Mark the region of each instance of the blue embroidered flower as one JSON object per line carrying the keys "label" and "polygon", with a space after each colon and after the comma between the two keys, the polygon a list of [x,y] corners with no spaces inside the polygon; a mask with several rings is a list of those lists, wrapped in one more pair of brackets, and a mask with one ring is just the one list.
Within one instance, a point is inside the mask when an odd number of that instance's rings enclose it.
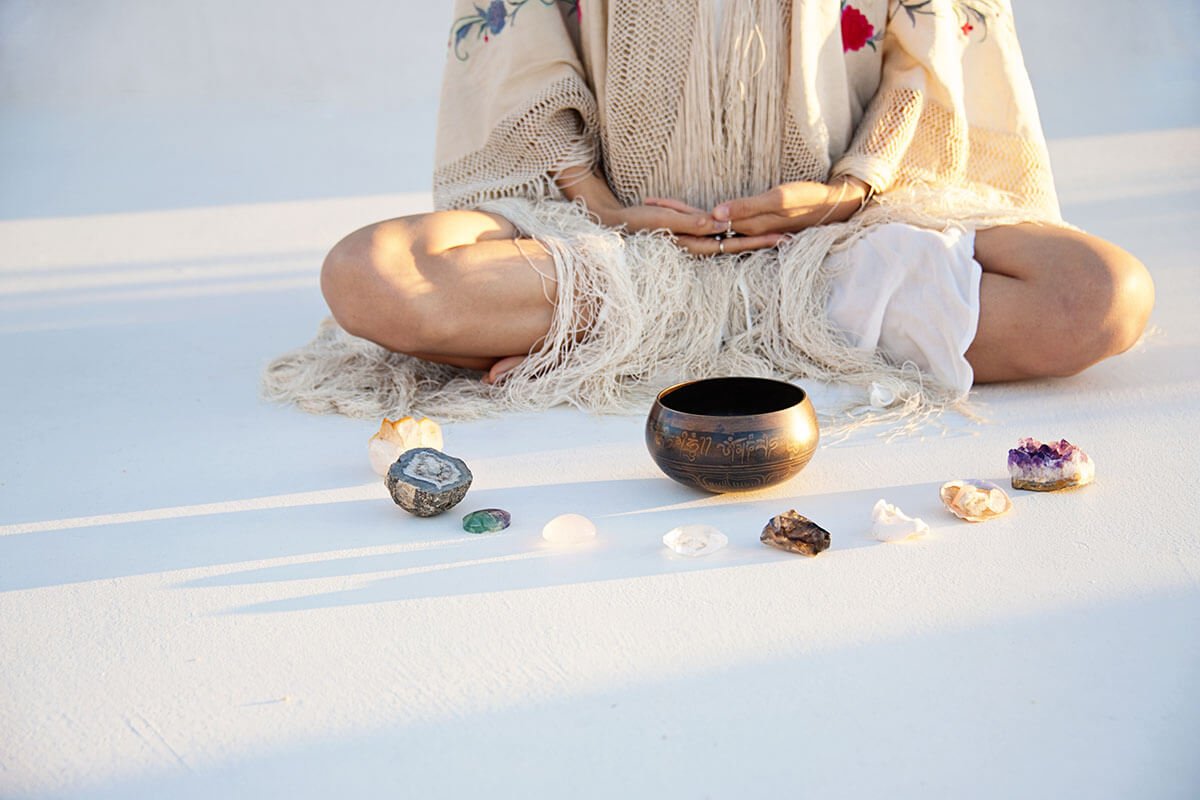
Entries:
{"label": "blue embroidered flower", "polygon": [[486,12],[476,6],[477,11],[485,18],[488,27],[492,35],[498,34],[504,27],[507,20],[508,12],[505,5],[504,0],[493,0]]}
{"label": "blue embroidered flower", "polygon": [[581,20],[580,0],[491,0],[486,9],[474,4],[474,13],[455,20],[451,28],[451,37],[448,45],[460,61],[466,61],[470,55],[470,46],[463,47],[470,34],[474,32],[476,41],[490,42],[491,37],[500,34],[505,28],[513,25],[520,10],[530,2],[546,7],[558,6],[562,12],[575,17],[576,21]]}
{"label": "blue embroidered flower", "polygon": [[465,37],[470,33],[471,29],[469,26],[463,26],[458,28],[455,34],[454,45],[456,47],[460,44]]}

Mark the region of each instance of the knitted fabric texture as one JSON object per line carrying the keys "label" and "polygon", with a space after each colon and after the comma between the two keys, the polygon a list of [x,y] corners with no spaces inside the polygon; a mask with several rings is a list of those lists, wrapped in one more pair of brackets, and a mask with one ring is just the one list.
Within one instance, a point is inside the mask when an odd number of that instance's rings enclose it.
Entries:
{"label": "knitted fabric texture", "polygon": [[[504,216],[553,255],[558,288],[553,326],[536,351],[495,387],[479,383],[479,373],[420,361],[350,336],[327,319],[311,344],[275,360],[265,372],[264,395],[315,412],[336,412],[358,417],[425,414],[449,421],[566,403],[600,412],[641,412],[654,393],[675,380],[738,373],[889,387],[899,402],[887,415],[911,419],[962,400],[912,367],[856,351],[827,323],[824,310],[829,286],[825,257],[878,223],[898,221],[939,230],[954,225],[973,228],[1028,221],[1061,224],[1039,123],[1006,3],[991,0],[914,2],[745,0],[725,4],[719,37],[713,37],[710,0],[530,0],[487,7],[460,1],[443,85],[433,199],[437,208],[475,208]],[[872,184],[877,200],[846,223],[817,226],[776,247],[735,257],[697,258],[677,248],[666,233],[612,231],[598,224],[579,206],[564,202],[552,175],[577,164],[598,167],[619,199],[631,205],[650,195],[667,196],[704,208],[786,182],[854,175]],[[850,6],[866,20],[867,41],[845,40],[841,19]],[[986,12],[986,25],[958,24],[967,7]]]}

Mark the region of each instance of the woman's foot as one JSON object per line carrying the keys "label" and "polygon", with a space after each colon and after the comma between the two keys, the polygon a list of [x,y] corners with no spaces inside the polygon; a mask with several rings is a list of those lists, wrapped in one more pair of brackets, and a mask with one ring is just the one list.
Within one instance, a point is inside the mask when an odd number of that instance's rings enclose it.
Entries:
{"label": "woman's foot", "polygon": [[493,385],[527,359],[527,356],[511,356],[500,359],[492,364],[485,375],[481,379],[484,384]]}

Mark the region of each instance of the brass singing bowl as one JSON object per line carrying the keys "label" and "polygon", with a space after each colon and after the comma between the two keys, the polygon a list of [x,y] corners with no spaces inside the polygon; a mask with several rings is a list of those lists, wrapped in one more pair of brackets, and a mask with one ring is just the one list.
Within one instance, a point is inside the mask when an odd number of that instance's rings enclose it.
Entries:
{"label": "brass singing bowl", "polygon": [[683,484],[715,493],[753,490],[779,484],[795,476],[810,462],[819,442],[819,429],[814,409],[804,389],[785,382],[763,378],[729,377],[691,381],[667,388],[657,396],[646,422],[645,439],[651,457],[667,476]]}

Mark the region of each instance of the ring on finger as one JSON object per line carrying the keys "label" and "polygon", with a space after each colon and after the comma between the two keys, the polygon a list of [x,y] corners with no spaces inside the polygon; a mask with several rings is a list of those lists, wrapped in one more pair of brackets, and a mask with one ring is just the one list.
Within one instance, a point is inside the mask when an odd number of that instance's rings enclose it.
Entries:
{"label": "ring on finger", "polygon": [[727,220],[727,227],[724,233],[725,237],[729,237],[737,235],[732,228],[732,220]]}
{"label": "ring on finger", "polygon": [[718,240],[718,250],[720,254],[725,254],[725,241],[723,237]]}

